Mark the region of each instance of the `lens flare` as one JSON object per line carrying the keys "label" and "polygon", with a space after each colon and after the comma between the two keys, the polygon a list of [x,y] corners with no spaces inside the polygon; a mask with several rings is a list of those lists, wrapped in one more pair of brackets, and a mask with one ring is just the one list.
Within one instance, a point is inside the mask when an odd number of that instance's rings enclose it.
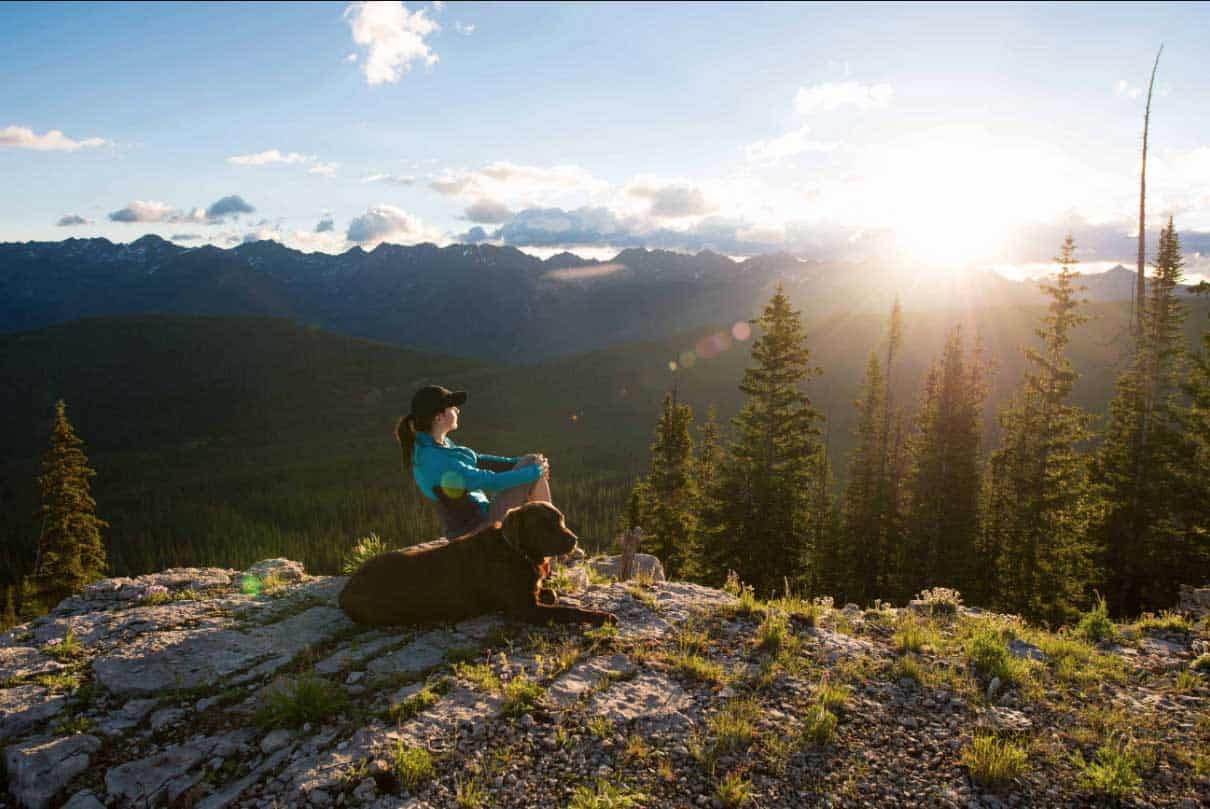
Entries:
{"label": "lens flare", "polygon": [[680,365],[685,368],[691,368],[695,363],[697,358],[693,351],[684,351],[678,357]]}
{"label": "lens flare", "polygon": [[440,485],[444,493],[451,498],[457,498],[462,496],[466,489],[463,477],[457,471],[449,470],[442,474]]}
{"label": "lens flare", "polygon": [[739,341],[746,341],[751,335],[751,326],[746,322],[742,321],[738,321],[731,327],[731,333],[734,338]]}
{"label": "lens flare", "polygon": [[261,581],[257,576],[246,574],[240,578],[240,589],[242,593],[246,595],[257,596],[261,593],[262,587]]}
{"label": "lens flare", "polygon": [[668,362],[668,366],[670,371],[675,372],[678,368],[678,363],[674,360]]}

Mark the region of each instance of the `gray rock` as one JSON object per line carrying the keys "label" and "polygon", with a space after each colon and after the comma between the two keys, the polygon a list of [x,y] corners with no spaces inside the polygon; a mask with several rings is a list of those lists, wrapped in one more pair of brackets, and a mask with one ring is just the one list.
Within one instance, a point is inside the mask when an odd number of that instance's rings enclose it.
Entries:
{"label": "gray rock", "polygon": [[[93,660],[93,668],[98,680],[111,692],[121,694],[151,693],[176,688],[188,688],[217,681],[254,666],[252,676],[270,675],[304,650],[354,626],[340,610],[329,606],[316,606],[274,624],[256,627],[247,633],[232,629],[209,632],[190,630],[174,630],[147,633]],[[231,678],[232,684],[240,684],[240,678]]]}
{"label": "gray rock", "polygon": [[993,677],[988,686],[986,693],[986,697],[988,700],[992,700],[1002,685],[1000,678],[998,677]]}
{"label": "gray rock", "polygon": [[589,701],[586,711],[589,716],[604,716],[616,723],[642,718],[654,720],[686,709],[691,702],[679,685],[661,674],[644,671],[632,679],[615,683],[605,691],[596,693]]}
{"label": "gray rock", "polygon": [[222,736],[201,738],[184,744],[174,745],[148,757],[114,767],[107,771],[105,778],[106,788],[109,796],[123,806],[151,806],[174,801],[203,777],[204,773],[199,764],[213,756],[225,757],[234,753],[253,735],[251,730],[241,730]]}
{"label": "gray rock", "polygon": [[315,665],[315,671],[324,674],[332,674],[350,667],[360,665],[365,661],[380,654],[384,650],[400,642],[400,635],[368,633],[343,642],[338,649]]}
{"label": "gray rock", "polygon": [[92,735],[73,735],[49,740],[41,739],[7,747],[5,751],[5,763],[7,768],[10,790],[20,805],[29,809],[44,809],[72,779],[88,768],[91,755],[101,747],[101,741]]}
{"label": "gray rock", "polygon": [[0,683],[15,678],[22,678],[55,671],[66,666],[32,647],[14,646],[0,649]]}
{"label": "gray rock", "polygon": [[1050,659],[1040,648],[1019,639],[1013,638],[1006,643],[1009,654],[1016,658],[1034,660],[1042,662],[1046,662]]}
{"label": "gray rock", "polygon": [[433,630],[418,636],[401,649],[373,660],[367,666],[367,671],[376,674],[386,674],[424,671],[441,663],[447,650],[466,643],[466,638],[457,633],[446,630]]}
{"label": "gray rock", "polygon": [[258,781],[263,776],[276,770],[292,751],[293,747],[287,747],[279,750],[258,765],[254,766],[250,772],[242,778],[224,786],[202,800],[193,809],[224,809],[237,801],[241,794]]}
{"label": "gray rock", "polygon": [[288,745],[293,734],[289,729],[278,729],[270,732],[260,741],[260,748],[263,753],[268,754],[272,753]]}
{"label": "gray rock", "polygon": [[91,790],[84,789],[76,793],[63,805],[62,809],[105,809],[104,805]]}
{"label": "gray rock", "polygon": [[170,707],[156,711],[151,715],[150,724],[152,730],[158,731],[183,719],[186,714],[185,709],[174,707]]}
{"label": "gray rock", "polygon": [[593,688],[605,677],[633,673],[635,666],[625,654],[617,654],[593,658],[576,664],[554,681],[547,690],[547,697],[561,707],[567,707],[583,694]]}
{"label": "gray rock", "polygon": [[[650,554],[638,553],[634,556],[633,567],[633,577],[642,578],[657,582],[665,581],[665,574],[662,564],[658,558]],[[587,564],[599,575],[617,579],[620,573],[621,563],[620,555],[597,557],[588,560]]]}
{"label": "gray rock", "polygon": [[301,581],[306,577],[305,568],[300,562],[282,558],[276,558],[259,561],[243,572],[243,576],[253,576],[261,580],[274,576],[281,582],[290,583]]}
{"label": "gray rock", "polygon": [[46,687],[35,685],[21,685],[0,690],[0,740],[20,735],[33,728],[60,714],[66,705],[67,697],[63,695],[52,696]]}

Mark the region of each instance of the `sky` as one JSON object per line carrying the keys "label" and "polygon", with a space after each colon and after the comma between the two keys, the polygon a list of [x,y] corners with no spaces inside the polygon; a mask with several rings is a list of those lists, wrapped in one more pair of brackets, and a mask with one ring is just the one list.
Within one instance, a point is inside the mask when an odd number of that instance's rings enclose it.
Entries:
{"label": "sky", "polygon": [[902,262],[996,269],[1015,276],[1041,271],[1070,231],[1087,270],[1135,262],[1141,128],[1147,83],[1157,49],[1163,43],[1152,104],[1148,174],[1148,252],[1169,215],[1181,234],[1189,276],[1210,276],[1210,76],[1203,53],[1210,36],[1210,4],[578,4],[379,3],[0,4],[0,242],[100,236],[125,243],[151,232],[188,246],[274,239],[303,251],[342,252],[356,245],[475,242],[513,245],[543,257],[564,250],[602,259],[633,246],[744,256],[783,251],[805,259]]}

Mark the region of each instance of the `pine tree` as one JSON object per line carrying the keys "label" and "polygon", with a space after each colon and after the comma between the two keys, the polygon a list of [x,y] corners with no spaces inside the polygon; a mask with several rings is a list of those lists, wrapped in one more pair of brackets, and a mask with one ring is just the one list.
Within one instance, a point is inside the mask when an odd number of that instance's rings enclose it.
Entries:
{"label": "pine tree", "polygon": [[1178,581],[1186,572],[1179,567],[1182,558],[1189,556],[1188,539],[1180,520],[1181,467],[1188,461],[1180,456],[1184,445],[1178,418],[1177,397],[1184,368],[1183,307],[1176,294],[1184,266],[1172,219],[1160,235],[1159,248],[1143,309],[1143,326],[1137,337],[1132,365],[1118,377],[1104,443],[1094,465],[1094,479],[1103,489],[1106,507],[1097,535],[1104,552],[1107,597],[1115,610],[1130,615],[1145,607],[1172,603],[1176,598]]}
{"label": "pine tree", "polygon": [[699,498],[704,496],[711,488],[718,473],[719,468],[723,461],[723,450],[715,406],[708,407],[706,421],[698,427],[699,435],[697,456],[694,475]]}
{"label": "pine tree", "polygon": [[651,446],[651,464],[646,483],[644,541],[655,555],[661,559],[667,576],[671,578],[682,574],[686,561],[691,558],[696,524],[695,508],[697,501],[693,444],[690,431],[692,412],[690,406],[676,403],[672,394],[666,394],[654,442]]}
{"label": "pine tree", "polygon": [[88,465],[82,446],[65,414],[65,403],[61,400],[55,404],[55,417],[50,434],[50,447],[43,459],[38,483],[40,487],[42,528],[38,541],[34,571],[31,581],[32,593],[26,592],[40,607],[51,608],[64,597],[78,591],[86,584],[103,576],[106,568],[106,557],[100,530],[109,525],[95,515],[96,504],[89,492],[88,480],[96,474]]}
{"label": "pine tree", "polygon": [[13,587],[10,585],[5,587],[5,603],[3,615],[0,618],[0,631],[6,630],[18,624],[19,620],[17,614],[14,598]]}
{"label": "pine tree", "polygon": [[896,569],[902,572],[897,595],[903,598],[926,586],[950,586],[969,592],[978,589],[976,553],[981,501],[980,454],[983,403],[986,393],[987,366],[977,345],[972,357],[966,358],[960,327],[955,327],[948,337],[942,355],[928,373],[920,400],[916,430],[910,443],[911,471],[908,486],[908,512],[906,516],[906,534]]}
{"label": "pine tree", "polygon": [[[1210,326],[1202,333],[1201,348],[1192,358],[1190,374],[1184,388],[1188,403],[1179,413],[1185,445],[1184,454],[1186,462],[1180,470],[1183,520],[1186,536],[1184,543],[1187,552],[1179,564],[1185,582],[1210,580]],[[1200,294],[1210,294],[1210,285],[1203,281],[1195,290]]]}
{"label": "pine tree", "polygon": [[756,365],[747,369],[739,388],[747,397],[741,412],[733,419],[735,439],[730,445],[702,511],[700,570],[712,583],[720,584],[729,568],[764,595],[781,588],[784,576],[797,583],[803,574],[809,554],[812,494],[816,482],[817,464],[811,462],[818,450],[819,416],[801,386],[814,373],[800,317],[779,284],[759,319],[752,321],[763,332],[751,348]]}
{"label": "pine tree", "polygon": [[989,593],[1000,607],[1057,625],[1073,618],[1091,579],[1091,550],[1086,535],[1094,516],[1095,502],[1087,475],[1087,464],[1078,447],[1091,438],[1089,414],[1068,402],[1077,375],[1066,355],[1071,331],[1089,318],[1077,312],[1081,304],[1074,283],[1074,242],[1069,234],[1057,258],[1060,270],[1053,283],[1041,283],[1042,290],[1051,298],[1048,313],[1035,331],[1043,349],[1025,348],[1028,367],[1021,387],[1000,415],[1001,445],[989,461],[988,506],[982,556],[998,575],[999,593]]}
{"label": "pine tree", "polygon": [[843,540],[837,503],[834,494],[835,482],[828,450],[828,441],[819,446],[814,459],[814,480],[810,505],[811,521],[803,573],[799,579],[814,592],[836,594],[836,590],[830,587],[829,565],[834,563],[837,548]]}

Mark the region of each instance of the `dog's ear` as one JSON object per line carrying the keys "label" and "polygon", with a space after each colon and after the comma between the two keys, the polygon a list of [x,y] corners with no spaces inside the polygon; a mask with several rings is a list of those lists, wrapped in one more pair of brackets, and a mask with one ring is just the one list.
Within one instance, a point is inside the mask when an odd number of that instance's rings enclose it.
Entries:
{"label": "dog's ear", "polygon": [[522,515],[522,508],[513,508],[506,513],[502,521],[495,524],[499,527],[508,545],[515,549],[520,548],[520,540],[523,533],[521,529]]}

